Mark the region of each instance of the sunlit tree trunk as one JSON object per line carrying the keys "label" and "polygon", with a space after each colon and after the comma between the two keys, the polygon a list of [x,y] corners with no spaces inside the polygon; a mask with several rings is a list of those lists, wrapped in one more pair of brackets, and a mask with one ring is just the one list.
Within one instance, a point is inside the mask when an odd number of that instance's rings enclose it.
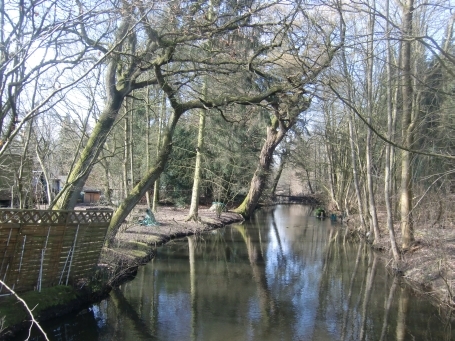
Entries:
{"label": "sunlit tree trunk", "polygon": [[[164,93],[163,94],[161,104],[161,110],[159,114],[158,121],[157,147],[157,156],[159,155],[159,151],[161,146],[162,134],[162,130],[163,126],[166,116],[166,97]],[[160,189],[160,179],[159,177],[154,181],[153,202],[152,211],[156,213],[159,201]]]}
{"label": "sunlit tree trunk", "polygon": [[[101,153],[102,159],[103,159],[100,163],[103,169],[104,173],[104,187],[104,194],[105,200],[107,204],[112,204],[111,190],[110,181],[111,176],[110,167],[110,162],[103,149]],[[106,149],[108,149],[107,143],[106,145]]]}
{"label": "sunlit tree trunk", "polygon": [[[146,125],[145,143],[146,169],[150,169],[150,123],[151,119],[150,110],[150,87],[147,87],[146,92],[146,100],[145,98],[146,106]],[[145,194],[148,208],[152,210],[153,213],[156,213],[156,207],[152,208],[151,203],[150,192],[148,188]]]}
{"label": "sunlit tree trunk", "polygon": [[240,214],[246,218],[250,218],[257,205],[270,175],[270,170],[273,159],[273,155],[276,148],[296,122],[299,115],[303,112],[307,110],[310,104],[310,100],[304,96],[299,91],[287,97],[282,99],[280,103],[271,103],[272,112],[267,127],[266,138],[264,142],[260,153],[258,165],[250,183],[249,191],[244,200],[234,211]]}
{"label": "sunlit tree trunk", "polygon": [[130,185],[128,189],[131,190],[134,186],[135,182],[134,167],[134,161],[135,157],[134,152],[134,112],[135,107],[134,98],[134,91],[132,91],[132,98],[130,102],[130,111],[128,116],[129,122],[128,136],[129,144],[128,142],[129,170],[129,175],[130,181],[129,185]]}
{"label": "sunlit tree trunk", "polygon": [[[46,183],[46,192],[49,204],[53,200],[53,196],[51,188],[51,181],[48,170],[45,164],[44,157],[46,156],[46,152],[43,156],[40,150],[39,143],[37,140],[35,152],[36,150],[36,156],[41,168],[41,170],[45,179]],[[30,123],[33,124],[33,121]]]}
{"label": "sunlit tree trunk", "polygon": [[[87,142],[78,160],[74,164],[68,177],[65,185],[51,208],[54,209],[73,209],[75,206],[80,193],[93,166],[95,161],[99,154],[102,146],[106,140],[108,134],[115,121],[123,100],[124,94],[116,90],[112,90],[108,95],[104,109]],[[111,82],[110,87],[116,88],[115,82]],[[115,69],[108,72],[115,72]],[[111,67],[115,68],[115,64]]]}
{"label": "sunlit tree trunk", "polygon": [[250,184],[249,192],[242,203],[234,210],[246,218],[250,218],[256,208],[270,174],[270,168],[272,161],[273,154],[277,145],[279,144],[285,135],[285,131],[282,129],[278,129],[279,125],[279,120],[275,117],[271,120],[271,124],[267,126],[267,132],[266,139],[263,144],[259,158],[259,162]]}
{"label": "sunlit tree trunk", "polygon": [[[415,128],[416,123],[413,119],[413,99],[412,76],[411,72],[412,28],[413,12],[414,8],[413,4],[413,0],[407,0],[403,5],[403,25],[402,60],[403,65],[402,70],[402,140],[403,147],[412,148],[414,140]],[[414,241],[414,237],[412,211],[412,192],[413,188],[412,175],[412,153],[406,150],[402,150],[401,155],[401,194],[400,198],[401,218],[402,244],[403,249],[409,249]]]}
{"label": "sunlit tree trunk", "polygon": [[[356,147],[357,141],[356,136],[354,133],[354,126],[355,122],[353,109],[349,107],[348,112],[348,126],[349,132],[350,152],[351,165],[353,176],[353,182],[355,190],[357,201],[358,212],[360,221],[361,229],[366,232],[366,228],[363,200],[361,193],[360,183],[356,153]],[[346,79],[348,83],[347,88],[347,98],[349,103],[353,104],[352,87],[352,80],[349,72],[347,63],[345,47],[342,47],[341,51],[341,55],[343,64],[343,72]]]}
{"label": "sunlit tree trunk", "polygon": [[358,172],[358,167],[357,163],[355,139],[354,129],[353,125],[354,125],[353,113],[349,113],[349,127],[350,141],[351,161],[353,176],[353,181],[356,195],[357,199],[357,203],[359,212],[359,217],[362,230],[366,232],[366,225],[364,217],[365,217],[364,211],[363,198],[361,194],[361,189]]}
{"label": "sunlit tree trunk", "polygon": [[[371,220],[371,224],[370,226],[373,231],[375,240],[379,240],[380,236],[374,193],[374,186],[372,172],[372,133],[371,129],[367,128],[366,147],[366,168],[368,192],[369,215]],[[370,125],[372,124],[373,106],[373,60],[374,54],[373,45],[375,22],[375,3],[373,0],[372,6],[372,10],[369,14],[369,38],[367,50],[367,105],[368,115],[367,120]]]}
{"label": "sunlit tree trunk", "polygon": [[129,155],[130,147],[129,149],[130,139],[129,141],[130,133],[129,135],[130,125],[128,111],[128,101],[125,101],[124,112],[124,137],[123,142],[124,144],[122,168],[123,180],[123,197],[127,197],[129,190],[129,183],[131,180],[129,177],[129,169],[128,165],[130,160]]}
{"label": "sunlit tree trunk", "polygon": [[280,163],[275,175],[273,181],[271,188],[271,196],[272,198],[275,197],[276,190],[283,171],[284,167],[286,163],[287,154],[285,150],[284,152],[281,153],[280,158]]}
{"label": "sunlit tree trunk", "polygon": [[[392,145],[386,143],[385,169],[384,172],[384,190],[387,220],[387,227],[389,234],[392,252],[395,261],[399,261],[400,257],[396,241],[395,232],[393,224],[393,210],[391,198],[392,194],[392,183],[393,179],[391,174],[393,155]],[[387,37],[386,41],[387,47],[386,62],[387,84],[387,136],[391,141],[394,137],[394,127],[392,93],[392,52],[390,44],[390,24],[387,19],[386,26],[386,33]],[[389,18],[389,10],[390,0],[386,0],[386,17]]]}
{"label": "sunlit tree trunk", "polygon": [[196,154],[196,160],[195,164],[193,184],[191,202],[189,213],[188,217],[186,219],[187,221],[191,220],[198,221],[198,213],[200,193],[201,183],[201,176],[202,170],[201,166],[202,158],[202,153],[204,142],[204,135],[206,116],[205,110],[199,110],[199,119],[198,136]]}

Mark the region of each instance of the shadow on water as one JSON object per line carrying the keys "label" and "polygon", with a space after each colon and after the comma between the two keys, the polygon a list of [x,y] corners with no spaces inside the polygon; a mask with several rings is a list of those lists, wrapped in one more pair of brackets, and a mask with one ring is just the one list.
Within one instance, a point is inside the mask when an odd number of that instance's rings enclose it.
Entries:
{"label": "shadow on water", "polygon": [[102,302],[83,314],[70,316],[43,325],[52,340],[245,340],[453,340],[451,317],[443,315],[427,301],[414,295],[399,280],[388,273],[379,257],[367,245],[352,240],[346,232],[328,220],[322,221],[313,217],[308,206],[288,205],[260,211],[251,222],[227,227],[210,233],[174,241],[159,248],[155,259],[139,270],[136,278],[111,293],[110,299]]}

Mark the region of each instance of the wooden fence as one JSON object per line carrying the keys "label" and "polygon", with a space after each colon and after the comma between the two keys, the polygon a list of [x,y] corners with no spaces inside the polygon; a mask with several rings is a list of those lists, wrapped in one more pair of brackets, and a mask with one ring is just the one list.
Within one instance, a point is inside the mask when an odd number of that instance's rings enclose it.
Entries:
{"label": "wooden fence", "polygon": [[[75,284],[77,280],[88,277],[92,274],[99,259],[100,253],[113,212],[108,210],[90,211],[57,211],[35,210],[0,209],[0,279],[17,292],[30,291],[61,284]],[[0,294],[7,294],[6,289],[0,285]]]}

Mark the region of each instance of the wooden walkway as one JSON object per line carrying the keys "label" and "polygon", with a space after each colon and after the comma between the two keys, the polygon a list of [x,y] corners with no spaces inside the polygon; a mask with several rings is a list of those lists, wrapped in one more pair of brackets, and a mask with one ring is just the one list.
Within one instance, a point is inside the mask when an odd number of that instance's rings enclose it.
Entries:
{"label": "wooden walkway", "polygon": [[315,205],[319,204],[319,200],[313,196],[301,196],[281,195],[275,195],[275,201],[279,203],[299,203],[311,205]]}

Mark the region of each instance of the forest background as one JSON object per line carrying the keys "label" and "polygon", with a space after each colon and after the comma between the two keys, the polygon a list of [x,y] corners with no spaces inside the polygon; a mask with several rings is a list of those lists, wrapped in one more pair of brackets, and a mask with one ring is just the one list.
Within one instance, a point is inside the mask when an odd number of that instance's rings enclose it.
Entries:
{"label": "forest background", "polygon": [[[74,209],[84,188],[102,187],[104,204],[116,204],[109,231],[113,237],[129,213],[145,197],[155,211],[160,197],[181,206],[189,205],[188,219],[198,220],[199,199],[230,204],[243,200],[234,210],[248,219],[260,201],[273,195],[284,168],[300,178],[306,193],[323,195],[331,211],[343,216],[357,216],[358,228],[374,243],[387,233],[394,261],[399,261],[403,253],[416,245],[416,225],[427,231],[453,229],[453,193],[455,58],[453,30],[455,17],[453,1],[366,1],[198,0],[28,1],[0,1],[0,183],[2,192],[16,207],[25,208],[47,201],[50,209]],[[52,183],[63,176],[65,186],[57,191]]]}

